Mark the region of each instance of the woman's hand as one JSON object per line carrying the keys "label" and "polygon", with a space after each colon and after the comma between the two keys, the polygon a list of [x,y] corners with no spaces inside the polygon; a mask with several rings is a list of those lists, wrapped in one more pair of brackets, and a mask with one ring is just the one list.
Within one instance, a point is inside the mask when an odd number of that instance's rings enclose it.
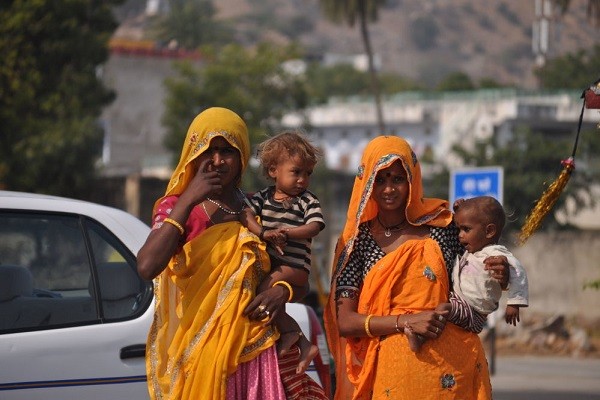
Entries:
{"label": "woman's hand", "polygon": [[243,315],[252,320],[263,320],[265,325],[270,324],[273,319],[281,312],[282,312],[289,297],[289,291],[283,286],[279,285],[275,285],[256,295],[256,296],[245,309]]}
{"label": "woman's hand", "polygon": [[426,338],[433,339],[437,338],[444,329],[447,321],[447,316],[449,312],[446,310],[427,310],[417,313],[408,315],[407,324],[412,330],[413,332]]}
{"label": "woman's hand", "polygon": [[222,190],[222,184],[218,172],[209,170],[208,166],[212,163],[212,159],[206,159],[201,162],[195,175],[182,195],[181,198],[185,198],[194,205],[202,202],[208,197],[219,195]]}
{"label": "woman's hand", "polygon": [[485,265],[484,269],[490,271],[492,277],[498,281],[502,289],[506,290],[508,286],[510,274],[510,270],[508,261],[506,256],[490,256],[484,260]]}

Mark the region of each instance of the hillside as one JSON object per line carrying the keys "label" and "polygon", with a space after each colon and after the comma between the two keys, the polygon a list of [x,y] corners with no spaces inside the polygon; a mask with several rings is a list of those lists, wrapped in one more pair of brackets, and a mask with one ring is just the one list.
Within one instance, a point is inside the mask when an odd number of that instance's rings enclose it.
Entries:
{"label": "hillside", "polygon": [[[381,63],[381,70],[396,72],[427,85],[433,85],[450,72],[463,71],[476,80],[488,77],[504,84],[510,84],[525,88],[534,88],[536,83],[532,73],[535,63],[532,47],[532,26],[535,19],[534,0],[524,1],[414,0],[388,0],[387,6],[381,9],[378,22],[370,26],[373,47]],[[329,53],[350,55],[364,52],[358,27],[338,26],[326,20],[321,14],[318,0],[219,0],[213,2],[219,11],[218,18],[229,21],[235,28],[237,41],[249,46],[260,40],[267,40],[279,43],[300,42],[313,57]],[[570,12],[563,16],[555,15],[550,25],[549,46],[549,57],[589,48],[600,41],[600,27],[596,28],[585,18],[586,0],[573,0]],[[142,27],[139,15],[145,3],[141,0],[130,0],[129,7],[118,35],[132,35],[136,27]]]}

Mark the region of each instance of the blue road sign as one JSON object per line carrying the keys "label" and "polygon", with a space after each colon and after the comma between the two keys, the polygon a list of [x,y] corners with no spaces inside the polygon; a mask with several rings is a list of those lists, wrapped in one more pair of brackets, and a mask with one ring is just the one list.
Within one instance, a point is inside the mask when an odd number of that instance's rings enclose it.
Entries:
{"label": "blue road sign", "polygon": [[452,170],[450,176],[450,208],[456,199],[463,198],[470,198],[485,195],[495,197],[502,205],[503,201],[503,167],[492,166],[490,167],[485,167],[458,169]]}

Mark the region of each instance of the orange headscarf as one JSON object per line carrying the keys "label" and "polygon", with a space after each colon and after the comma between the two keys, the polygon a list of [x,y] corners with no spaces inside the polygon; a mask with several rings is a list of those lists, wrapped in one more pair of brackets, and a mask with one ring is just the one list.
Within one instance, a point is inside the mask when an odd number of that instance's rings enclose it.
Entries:
{"label": "orange headscarf", "polygon": [[405,211],[407,221],[414,226],[427,225],[437,227],[446,227],[451,221],[452,215],[445,200],[423,197],[423,190],[420,166],[416,157],[407,141],[399,137],[393,136],[379,136],[374,139],[366,146],[354,184],[348,209],[346,223],[336,246],[332,275],[332,281],[328,304],[325,310],[325,324],[328,342],[335,360],[338,382],[335,399],[342,399],[350,398],[353,390],[347,378],[345,356],[345,339],[341,338],[338,330],[335,305],[336,279],[345,267],[359,230],[359,225],[376,217],[378,210],[377,204],[371,197],[375,178],[379,170],[389,167],[395,162],[400,160],[406,172],[409,185],[409,194]]}

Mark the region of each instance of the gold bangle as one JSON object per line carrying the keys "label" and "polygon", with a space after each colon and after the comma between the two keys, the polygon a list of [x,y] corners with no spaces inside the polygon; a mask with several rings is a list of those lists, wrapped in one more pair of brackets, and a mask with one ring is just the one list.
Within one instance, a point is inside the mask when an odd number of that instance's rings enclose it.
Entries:
{"label": "gold bangle", "polygon": [[183,226],[180,223],[173,219],[169,218],[166,218],[162,221],[172,225],[178,229],[180,233],[180,235],[184,235],[185,231]]}
{"label": "gold bangle", "polygon": [[293,291],[292,286],[287,282],[282,280],[274,282],[272,286],[273,287],[279,285],[286,287],[289,291],[289,297],[287,302],[291,302],[293,297]]}
{"label": "gold bangle", "polygon": [[364,324],[364,329],[368,337],[372,338],[373,336],[370,330],[370,321],[373,316],[374,315],[370,314],[366,317]]}

